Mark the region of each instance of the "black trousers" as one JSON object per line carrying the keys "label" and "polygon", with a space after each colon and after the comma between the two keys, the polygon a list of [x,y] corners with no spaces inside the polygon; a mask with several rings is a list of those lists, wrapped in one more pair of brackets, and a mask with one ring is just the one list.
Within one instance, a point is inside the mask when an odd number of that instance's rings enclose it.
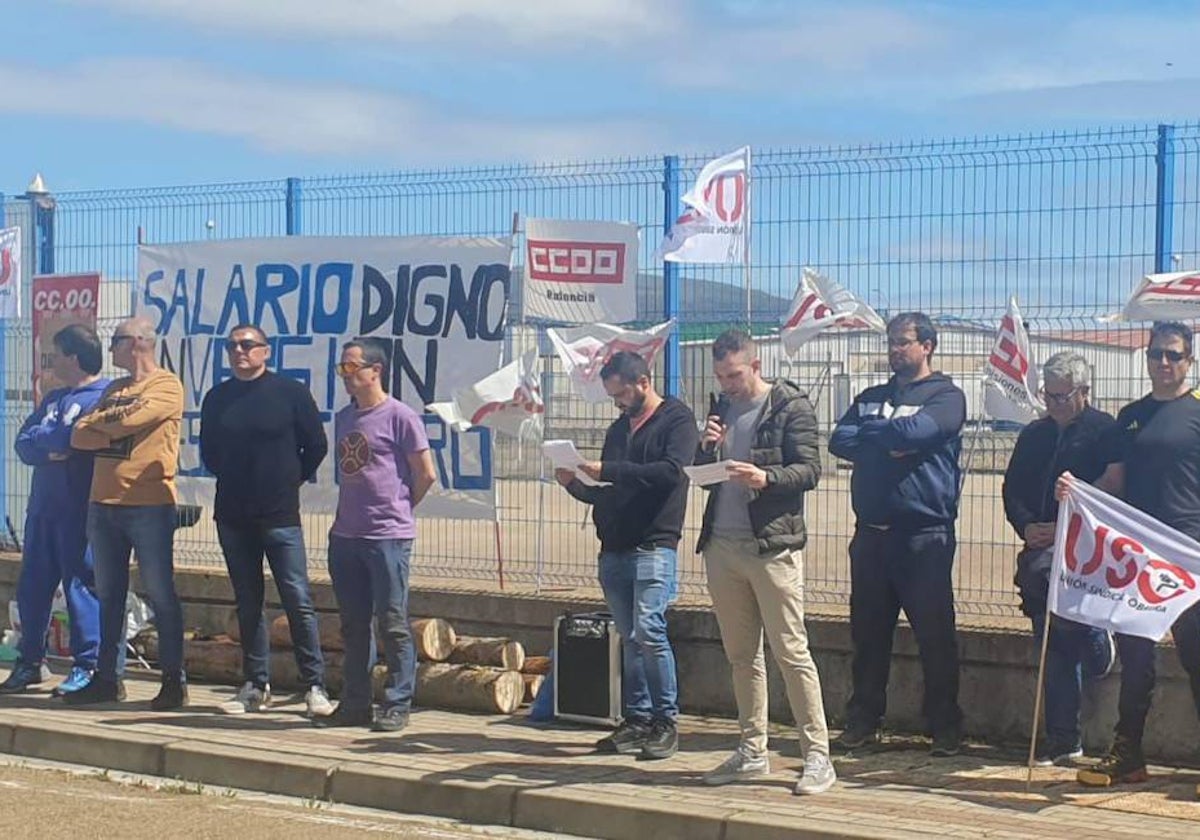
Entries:
{"label": "black trousers", "polygon": [[[1114,634],[1121,662],[1121,681],[1118,706],[1119,716],[1115,732],[1141,745],[1146,719],[1151,705],[1156,679],[1155,651],[1156,643],[1143,637]],[[1194,704],[1200,718],[1200,603],[1184,611],[1172,626],[1172,633],[1180,661],[1189,678]]]}
{"label": "black trousers", "polygon": [[848,726],[870,730],[879,726],[884,716],[894,634],[900,611],[902,607],[917,639],[924,677],[923,713],[932,734],[958,729],[962,715],[958,704],[959,664],[953,591],[951,573],[957,538],[952,527],[907,532],[859,526],[850,544],[851,572],[851,629],[853,645],[853,690],[847,710]]}

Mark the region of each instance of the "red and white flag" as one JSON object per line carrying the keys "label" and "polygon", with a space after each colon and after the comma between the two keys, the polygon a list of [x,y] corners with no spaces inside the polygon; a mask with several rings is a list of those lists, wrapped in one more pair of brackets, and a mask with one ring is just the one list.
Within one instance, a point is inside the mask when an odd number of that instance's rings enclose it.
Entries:
{"label": "red and white flag", "polygon": [[874,309],[839,284],[809,267],[805,267],[791,305],[781,324],[780,335],[785,352],[793,355],[805,344],[825,330],[834,327],[849,329],[867,329],[885,333],[886,325]]}
{"label": "red and white flag", "polygon": [[744,260],[749,227],[749,200],[750,148],[746,146],[709,162],[700,172],[694,185],[681,199],[688,208],[677,219],[655,254],[655,259],[683,263],[741,264]]}
{"label": "red and white flag", "polygon": [[426,407],[457,431],[462,432],[474,426],[484,426],[505,434],[524,439],[540,436],[545,408],[540,391],[538,368],[538,355],[535,349],[470,386],[453,392],[451,401],[431,404]]}
{"label": "red and white flag", "polygon": [[1054,614],[1084,624],[1159,641],[1182,612],[1200,600],[1200,543],[1112,496],[1078,480],[1071,483],[1069,491],[1059,510],[1047,608]]}
{"label": "red and white flag", "polygon": [[630,351],[640,354],[651,367],[655,358],[664,345],[675,323],[673,319],[643,331],[629,330],[603,323],[560,329],[548,329],[547,333],[566,372],[580,395],[588,402],[603,402],[609,399],[600,376],[600,371],[614,354],[621,351]]}
{"label": "red and white flag", "polygon": [[1145,275],[1119,314],[1099,319],[1108,322],[1150,320],[1183,320],[1200,318],[1200,270]]}
{"label": "red and white flag", "polygon": [[1038,372],[1032,361],[1030,341],[1015,297],[1011,297],[1007,314],[1002,318],[996,338],[984,368],[984,413],[991,418],[1025,424],[1037,419],[1045,409],[1038,397]]}
{"label": "red and white flag", "polygon": [[526,250],[524,296],[524,316],[568,323],[624,322],[637,320],[638,228],[630,223],[583,221],[568,221],[528,218],[526,222]]}
{"label": "red and white flag", "polygon": [[18,318],[20,314],[20,307],[23,264],[21,250],[21,227],[0,228],[0,318]]}

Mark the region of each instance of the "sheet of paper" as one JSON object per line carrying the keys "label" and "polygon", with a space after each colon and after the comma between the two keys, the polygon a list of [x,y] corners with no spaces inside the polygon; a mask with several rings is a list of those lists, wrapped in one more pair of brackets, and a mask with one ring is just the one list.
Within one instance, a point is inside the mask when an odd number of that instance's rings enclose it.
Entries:
{"label": "sheet of paper", "polygon": [[587,460],[579,453],[572,440],[549,440],[542,443],[543,455],[548,458],[556,469],[559,468],[571,470],[581,483],[590,486],[609,486],[611,482],[603,482],[594,480],[577,468]]}
{"label": "sheet of paper", "polygon": [[692,483],[703,486],[729,481],[729,475],[726,468],[732,462],[728,460],[722,460],[711,464],[700,465],[684,467],[683,470]]}

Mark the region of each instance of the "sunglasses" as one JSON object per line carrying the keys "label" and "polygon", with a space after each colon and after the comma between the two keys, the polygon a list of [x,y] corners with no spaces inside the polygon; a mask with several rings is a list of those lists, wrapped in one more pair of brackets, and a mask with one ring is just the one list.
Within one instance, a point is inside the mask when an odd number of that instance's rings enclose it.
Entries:
{"label": "sunglasses", "polygon": [[1082,388],[1076,387],[1065,393],[1057,393],[1049,392],[1043,389],[1040,392],[1048,404],[1067,404]]}
{"label": "sunglasses", "polygon": [[1187,358],[1186,352],[1151,348],[1146,350],[1146,357],[1149,361],[1156,362],[1160,362],[1164,359],[1171,363],[1177,363],[1181,362]]}
{"label": "sunglasses", "polygon": [[338,362],[334,367],[336,374],[341,377],[345,377],[350,376],[362,369],[375,366],[369,364],[353,362]]}
{"label": "sunglasses", "polygon": [[110,340],[109,345],[109,350],[114,350],[120,345],[122,341],[129,340],[136,340],[136,336],[126,335],[113,335]]}
{"label": "sunglasses", "polygon": [[226,350],[231,353],[237,350],[248,353],[257,348],[267,347],[268,344],[251,339],[235,340],[227,340],[225,344]]}

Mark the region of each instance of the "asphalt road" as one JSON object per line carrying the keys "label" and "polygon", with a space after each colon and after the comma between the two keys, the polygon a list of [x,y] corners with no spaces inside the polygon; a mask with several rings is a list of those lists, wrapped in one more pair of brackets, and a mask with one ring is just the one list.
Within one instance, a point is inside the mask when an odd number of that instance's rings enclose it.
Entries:
{"label": "asphalt road", "polygon": [[0,837],[13,840],[55,837],[85,837],[89,840],[147,840],[252,837],[258,840],[330,840],[358,835],[399,840],[556,840],[564,835],[471,825],[426,817],[420,817],[222,789],[213,789],[188,783],[34,762],[0,762]]}

